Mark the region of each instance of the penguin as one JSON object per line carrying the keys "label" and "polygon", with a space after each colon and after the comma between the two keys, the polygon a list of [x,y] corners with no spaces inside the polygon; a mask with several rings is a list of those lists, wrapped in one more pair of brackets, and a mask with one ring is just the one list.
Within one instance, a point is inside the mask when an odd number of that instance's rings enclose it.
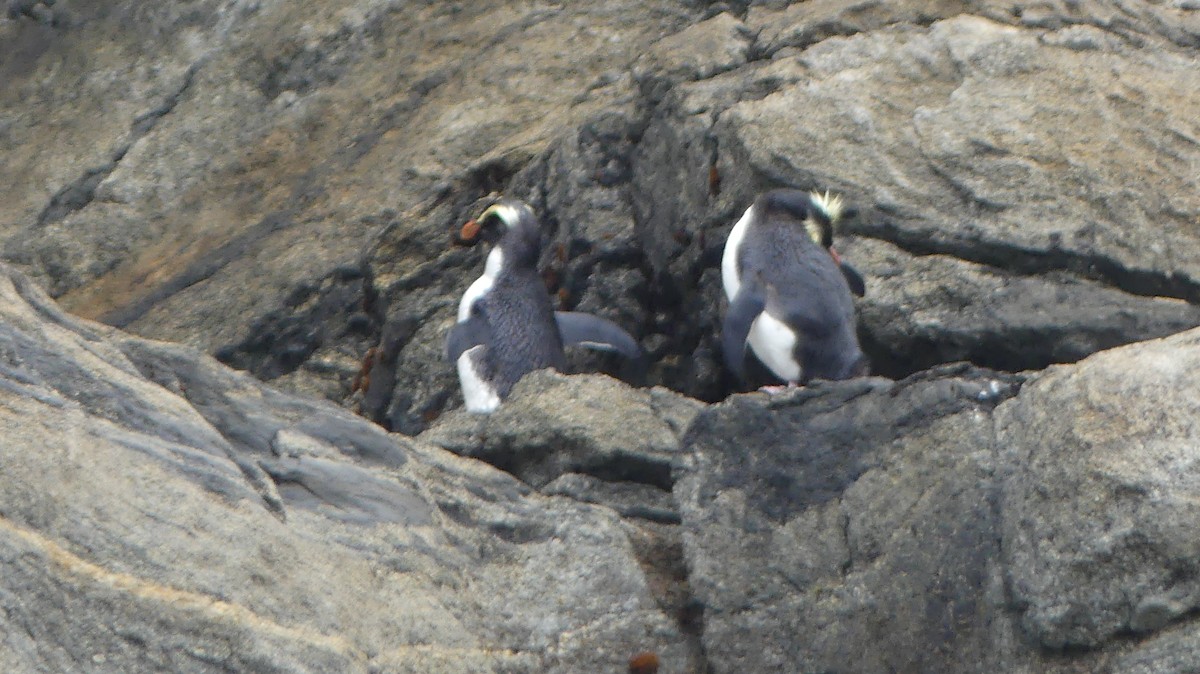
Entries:
{"label": "penguin", "polygon": [[862,275],[838,256],[832,245],[832,228],[844,214],[841,197],[789,189],[776,189],[760,194],[732,228],[723,251],[721,276],[729,304],[722,327],[722,351],[727,365],[741,380],[745,380],[744,357],[747,343],[761,362],[790,388],[816,378],[838,380],[867,374],[869,364],[858,343],[852,294],[861,296],[866,292]]}
{"label": "penguin", "polygon": [[644,355],[636,340],[613,322],[587,313],[556,311],[536,267],[541,248],[540,225],[529,206],[517,199],[500,198],[460,229],[459,241],[470,246],[481,240],[491,244],[482,275],[469,286],[459,303],[457,321],[446,337],[446,358],[456,365],[467,411],[487,414],[496,410],[522,375],[541,368],[566,369],[565,346],[575,345],[617,352],[628,358],[638,360]]}

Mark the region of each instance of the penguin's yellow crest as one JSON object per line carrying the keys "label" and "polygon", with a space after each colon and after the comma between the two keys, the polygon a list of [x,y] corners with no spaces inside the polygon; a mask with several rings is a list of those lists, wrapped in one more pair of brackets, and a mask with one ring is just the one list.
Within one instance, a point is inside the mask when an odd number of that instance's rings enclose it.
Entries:
{"label": "penguin's yellow crest", "polygon": [[810,195],[813,205],[824,212],[832,224],[836,224],[843,212],[844,208],[844,202],[840,195],[832,194],[828,191],[821,193],[813,191]]}

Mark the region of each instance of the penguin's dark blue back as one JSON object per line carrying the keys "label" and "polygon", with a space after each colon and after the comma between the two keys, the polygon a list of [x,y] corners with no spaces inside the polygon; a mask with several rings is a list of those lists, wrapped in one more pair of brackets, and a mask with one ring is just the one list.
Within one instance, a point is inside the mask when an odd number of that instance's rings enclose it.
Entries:
{"label": "penguin's dark blue back", "polygon": [[744,245],[739,249],[738,262],[743,275],[758,270],[776,293],[775,303],[768,297],[768,312],[774,307],[784,308],[789,304],[802,302],[808,309],[808,314],[817,318],[826,326],[854,321],[854,308],[852,296],[843,274],[827,251],[814,242],[809,234],[793,220],[776,213],[767,213],[761,225],[747,231]]}

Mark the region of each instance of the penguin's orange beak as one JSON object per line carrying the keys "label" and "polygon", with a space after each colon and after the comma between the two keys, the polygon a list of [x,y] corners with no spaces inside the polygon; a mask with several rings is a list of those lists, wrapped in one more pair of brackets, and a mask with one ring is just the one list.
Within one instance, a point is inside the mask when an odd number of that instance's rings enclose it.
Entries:
{"label": "penguin's orange beak", "polygon": [[468,244],[474,243],[481,229],[481,227],[477,220],[471,219],[466,222],[461,228],[459,232],[459,243]]}
{"label": "penguin's orange beak", "polygon": [[835,249],[831,246],[828,250],[829,253],[837,265],[842,266],[842,260],[840,256]]}

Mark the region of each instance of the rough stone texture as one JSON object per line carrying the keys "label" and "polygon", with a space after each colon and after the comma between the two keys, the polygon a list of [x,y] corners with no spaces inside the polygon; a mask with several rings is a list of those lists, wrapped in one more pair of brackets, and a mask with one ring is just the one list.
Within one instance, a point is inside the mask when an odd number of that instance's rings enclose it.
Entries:
{"label": "rough stone texture", "polygon": [[1094,647],[1118,635],[1151,633],[1195,612],[1200,602],[1200,540],[1194,534],[1200,523],[1200,388],[1193,377],[1200,360],[1200,333],[1193,331],[1161,342],[1099,354],[1075,368],[1052,368],[997,414],[998,441],[1012,470],[1003,493],[1005,554],[1010,573],[1013,600],[1022,608],[1023,624],[1032,637],[1048,647]]}
{"label": "rough stone texture", "polygon": [[647,649],[659,652],[667,672],[693,672],[684,636],[658,605],[632,536],[612,511],[535,493],[512,477],[486,466],[395,435],[336,407],[276,392],[186,347],[149,342],[66,316],[26,279],[6,272],[0,280],[0,430],[0,657],[6,672],[61,671],[130,672],[172,671],[533,672],[620,671],[631,654]]}
{"label": "rough stone texture", "polygon": [[[309,381],[296,386],[344,398],[364,351],[379,338],[385,320],[408,307],[370,307],[370,294],[329,281],[348,265],[363,279],[363,251],[389,222],[434,251],[447,241],[439,221],[421,210],[451,194],[457,205],[498,187],[564,130],[630,97],[633,88],[622,67],[667,30],[685,25],[690,11],[673,3],[580,5],[562,8],[515,2],[490,5],[340,1],[309,4],[211,1],[144,6],[139,3],[78,3],[78,24],[57,33],[25,21],[0,23],[2,81],[0,133],[0,179],[15,196],[0,205],[0,228],[6,258],[20,263],[71,310],[152,336],[183,341],[237,360],[238,346],[249,352],[238,365],[279,377],[278,366],[247,361],[280,361],[289,372],[312,360]],[[374,277],[383,288],[415,271],[393,257]],[[337,297],[356,301],[350,311],[319,291],[331,285]]]}
{"label": "rough stone texture", "polygon": [[[689,327],[674,339],[689,366],[711,368],[721,291],[715,269],[727,231],[757,192],[781,184],[840,191],[862,212],[843,232],[888,242],[921,259],[922,272],[899,282],[958,277],[956,292],[924,298],[940,317],[917,330],[893,322],[911,310],[904,297],[918,288],[876,297],[874,288],[891,284],[869,273],[861,327],[869,355],[894,377],[962,356],[1014,370],[1077,359],[1095,349],[1165,334],[1197,323],[1193,307],[1145,301],[1143,295],[1197,299],[1194,264],[1200,205],[1188,184],[1200,163],[1200,128],[1190,110],[1197,102],[1195,55],[1200,18],[1194,13],[1139,3],[877,3],[803,2],[783,8],[752,7],[743,21],[756,37],[746,65],[707,79],[666,85],[653,78],[644,89],[656,104],[634,156],[633,200],[639,237],[670,314]],[[1135,309],[1136,319],[1063,312],[1051,326],[1022,315],[1047,304],[1088,306],[1102,299]],[[997,279],[1040,289],[1042,299],[998,313],[992,290]],[[722,388],[689,387],[687,376],[670,384],[706,399],[719,399]],[[993,353],[1024,327],[1027,338]],[[964,314],[978,318],[976,325],[940,318]],[[991,283],[971,282],[971,268],[993,278]],[[871,245],[864,266],[871,267],[880,246]]]}
{"label": "rough stone texture", "polygon": [[[656,651],[666,672],[864,671],[1185,672],[1200,658],[1196,616],[1197,439],[1194,370],[1200,357],[1200,330],[1112,350],[1070,365],[1018,376],[962,365],[938,367],[898,382],[877,378],[818,384],[772,397],[754,392],[708,407],[661,389],[635,389],[607,377],[534,373],[495,416],[451,414],[418,439],[392,434],[335,406],[278,392],[185,346],[143,340],[63,313],[27,277],[6,270],[0,278],[0,660],[6,671],[167,671],[554,672],[621,671],[635,652]],[[482,463],[445,452],[431,440],[508,465],[540,490]]]}
{"label": "rough stone texture", "polygon": [[632,482],[670,491],[672,467],[679,459],[679,439],[699,409],[698,403],[663,389],[636,390],[604,376],[566,376],[547,370],[532,373],[520,381],[507,401],[495,413],[484,415],[458,411],[444,418],[419,438],[465,456],[482,459],[539,488],[568,473],[583,473],[611,482]]}
{"label": "rough stone texture", "polygon": [[772,399],[762,394],[738,396],[701,414],[689,432],[686,447],[695,451],[695,463],[676,488],[683,515],[685,549],[693,592],[704,608],[703,642],[712,672],[765,672],[1006,671],[1012,654],[994,648],[1005,618],[1002,574],[997,550],[994,469],[989,409],[1003,396],[1011,395],[1016,385],[990,373],[968,371],[895,384],[873,379],[815,387]]}
{"label": "rough stone texture", "polygon": [[944,362],[967,361],[1006,371],[1038,370],[1056,362],[1073,362],[1095,352],[1128,342],[1132,335],[1155,337],[1176,333],[1200,322],[1200,308],[1179,299],[1137,297],[1098,282],[1062,274],[1025,275],[944,255],[915,256],[882,240],[854,237],[839,248],[871,281],[869,294],[859,301],[861,321],[871,327],[864,331],[874,373],[898,377]]}

